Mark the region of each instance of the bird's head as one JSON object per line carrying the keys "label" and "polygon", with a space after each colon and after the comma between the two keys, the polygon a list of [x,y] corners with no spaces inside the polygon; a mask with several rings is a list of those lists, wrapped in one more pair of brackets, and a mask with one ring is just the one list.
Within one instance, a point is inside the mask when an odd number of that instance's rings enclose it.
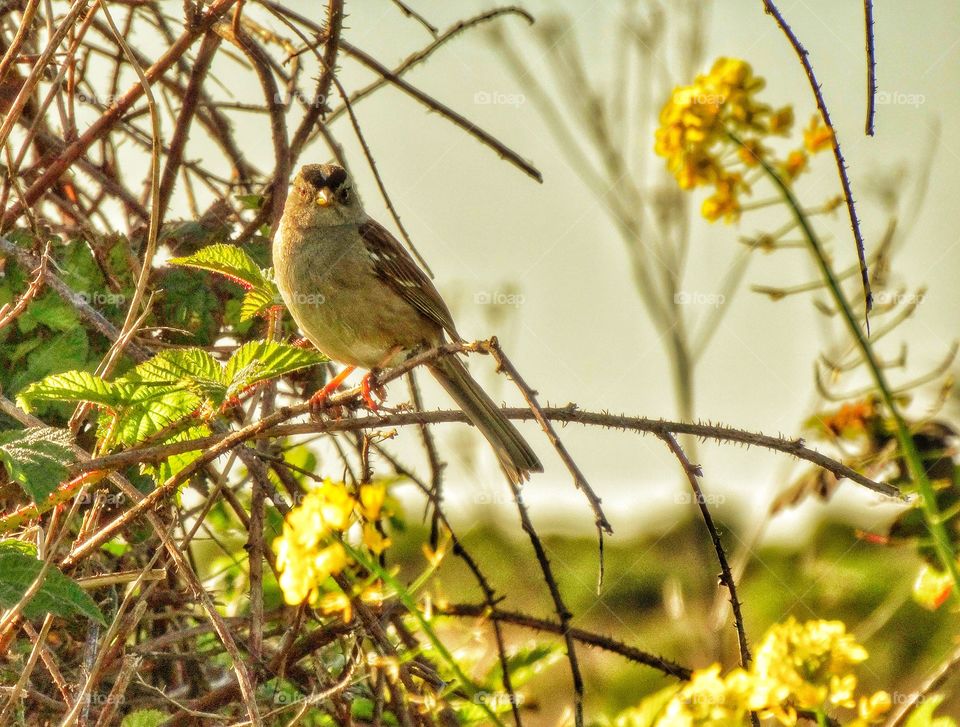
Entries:
{"label": "bird's head", "polygon": [[299,222],[305,226],[336,225],[359,221],[364,215],[361,203],[353,187],[352,180],[344,168],[336,164],[316,164],[303,166],[294,180],[288,196],[286,213],[295,212]]}

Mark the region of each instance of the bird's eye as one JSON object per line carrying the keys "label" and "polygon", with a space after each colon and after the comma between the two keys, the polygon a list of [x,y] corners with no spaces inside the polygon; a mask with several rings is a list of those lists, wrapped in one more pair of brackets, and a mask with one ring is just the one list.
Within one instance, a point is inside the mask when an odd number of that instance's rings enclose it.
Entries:
{"label": "bird's eye", "polygon": [[337,193],[337,197],[340,204],[349,204],[351,197],[351,191],[349,187],[341,187]]}

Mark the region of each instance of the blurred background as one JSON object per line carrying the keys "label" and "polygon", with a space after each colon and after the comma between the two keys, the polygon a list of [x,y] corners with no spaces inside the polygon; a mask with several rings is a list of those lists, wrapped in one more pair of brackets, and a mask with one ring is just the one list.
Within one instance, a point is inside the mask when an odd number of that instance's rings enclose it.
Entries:
{"label": "blurred background", "polygon": [[[467,339],[496,336],[542,403],[670,420],[696,420],[796,438],[842,459],[845,444],[817,436],[816,415],[862,397],[869,380],[858,368],[839,365],[850,356],[846,335],[828,309],[817,271],[797,235],[767,247],[762,238],[788,220],[783,206],[764,207],[729,225],[702,219],[703,192],[681,192],[653,148],[658,116],[672,89],[709,70],[717,56],[743,58],[767,84],[760,98],[775,108],[791,104],[796,116],[794,140],[817,110],[807,78],[782,32],[757,0],[527,0],[521,12],[505,13],[449,40],[403,78],[487,131],[541,170],[542,184],[390,84],[354,104],[354,111],[391,199]],[[949,393],[960,300],[960,233],[956,227],[960,144],[951,131],[960,115],[960,7],[950,2],[876,4],[877,85],[876,136],[864,135],[867,92],[862,3],[781,0],[779,8],[809,51],[846,158],[870,262],[879,271],[872,331],[894,387],[906,386],[911,419],[957,420],[956,399]],[[884,534],[902,508],[846,481],[820,498],[799,487],[812,469],[784,455],[709,441],[683,441],[690,457],[704,468],[703,488],[732,560],[751,638],[787,616],[843,619],[871,653],[863,682],[901,698],[953,649],[950,614],[927,612],[911,600],[911,586],[923,562],[915,549],[870,543],[863,534]],[[592,512],[547,441],[533,424],[522,428],[547,465],[523,490],[577,624],[693,667],[736,662],[736,641],[716,561],[678,462],[655,436],[568,425],[559,434],[601,499],[611,526],[603,588],[597,593],[599,560]],[[435,427],[446,458],[445,494],[453,527],[495,571],[507,606],[545,615],[553,612],[509,495],[486,444],[466,425]],[[428,29],[387,0],[348,0],[343,39],[392,67],[434,40]],[[269,121],[255,76],[244,63],[218,52],[211,93],[229,112],[247,160],[260,170],[273,169]],[[589,713],[612,714],[668,683],[659,673],[584,649]],[[396,232],[346,113],[329,122],[371,215]],[[852,302],[860,296],[854,243],[844,206],[816,220]],[[812,210],[842,193],[833,157],[821,153],[794,185],[797,196]],[[496,6],[491,2],[414,0],[407,3],[441,31]],[[407,508],[409,529],[397,544],[415,561],[424,538],[420,498],[402,482],[394,492]],[[231,169],[204,130],[195,124],[184,155],[229,178]],[[521,405],[519,393],[486,357],[472,357],[471,370],[498,400]],[[214,202],[214,194],[199,186],[192,201],[178,184],[166,219],[191,218]],[[376,75],[342,53],[337,77],[349,93],[377,80]],[[475,591],[462,564],[449,558],[436,597]],[[389,444],[403,458],[425,468],[419,439],[411,428]],[[534,724],[555,724],[569,714],[567,700],[543,701]],[[539,695],[570,687],[562,664],[537,677]],[[491,652],[479,630],[453,645],[484,660]],[[244,12],[278,34],[286,28],[251,2]],[[301,161],[328,161],[334,153],[317,137]],[[318,4],[304,0],[284,4],[320,23]],[[152,56],[166,47],[159,33],[135,39]],[[443,392],[425,382],[428,406],[448,408]],[[93,104],[78,111],[81,129],[102,112]],[[393,384],[389,404],[407,400],[406,388]],[[125,159],[142,159],[145,176],[149,156],[127,146]],[[290,103],[290,128],[304,115],[300,104]],[[299,60],[319,75],[316,59],[304,52]],[[512,643],[525,644],[531,632],[516,631]],[[960,715],[956,698],[942,712]],[[128,68],[120,89],[136,81]],[[334,88],[329,106],[342,104]]]}

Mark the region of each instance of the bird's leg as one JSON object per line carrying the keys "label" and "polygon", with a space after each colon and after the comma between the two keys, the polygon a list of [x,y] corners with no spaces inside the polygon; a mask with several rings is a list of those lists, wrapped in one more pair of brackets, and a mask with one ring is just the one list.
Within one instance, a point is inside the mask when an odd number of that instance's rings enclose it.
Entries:
{"label": "bird's leg", "polygon": [[[385,402],[387,397],[385,387],[378,383],[377,378],[377,374],[393,360],[404,348],[396,346],[382,359],[380,363],[368,372],[361,381],[361,394],[368,407],[374,412],[379,411],[383,402]],[[374,399],[373,394],[380,398],[380,403]]]}
{"label": "bird's leg", "polygon": [[327,399],[343,382],[355,369],[355,366],[347,366],[333,378],[321,389],[312,396],[308,402],[310,407],[311,411],[316,412],[323,408]]}
{"label": "bird's leg", "polygon": [[376,381],[376,371],[372,370],[361,379],[361,395],[369,409],[376,413],[380,408],[380,404],[373,397],[374,391],[380,397],[382,401],[386,399],[384,386],[379,385]]}

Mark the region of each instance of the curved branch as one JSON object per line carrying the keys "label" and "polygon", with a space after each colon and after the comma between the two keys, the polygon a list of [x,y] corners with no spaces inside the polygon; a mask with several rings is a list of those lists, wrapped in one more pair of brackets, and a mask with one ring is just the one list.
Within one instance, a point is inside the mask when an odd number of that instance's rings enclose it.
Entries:
{"label": "curved branch", "polygon": [[[617,654],[632,661],[646,665],[682,680],[689,680],[692,674],[692,670],[664,658],[659,657],[627,645],[608,637],[573,627],[567,631],[576,641]],[[512,624],[549,633],[564,634],[563,628],[560,624],[521,613],[499,609],[491,609],[485,604],[452,604],[435,608],[438,614],[447,616],[487,618],[495,621]]]}

